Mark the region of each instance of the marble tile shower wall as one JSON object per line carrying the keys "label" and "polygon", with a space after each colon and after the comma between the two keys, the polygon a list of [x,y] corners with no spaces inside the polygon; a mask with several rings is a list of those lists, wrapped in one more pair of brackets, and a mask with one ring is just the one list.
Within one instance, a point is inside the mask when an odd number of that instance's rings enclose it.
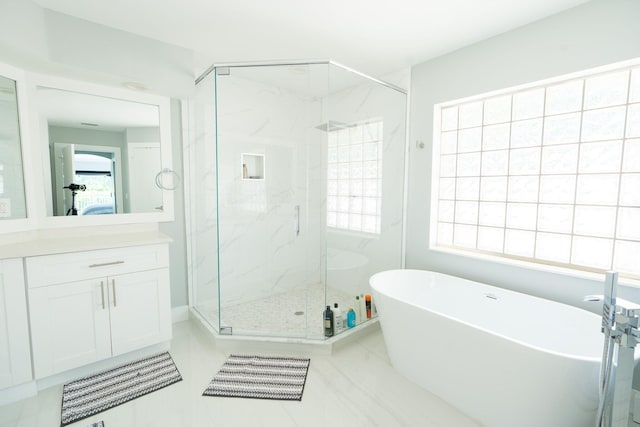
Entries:
{"label": "marble tile shower wall", "polygon": [[[325,187],[321,160],[324,134],[314,127],[322,121],[322,106],[319,99],[240,77],[239,73],[232,72],[230,76],[218,76],[218,95],[219,217],[221,302],[223,306],[246,302],[302,286],[308,286],[321,281],[322,251],[324,229],[322,217]],[[264,156],[264,179],[243,179],[241,156],[244,152]],[[300,206],[300,235],[295,235],[296,206]]]}

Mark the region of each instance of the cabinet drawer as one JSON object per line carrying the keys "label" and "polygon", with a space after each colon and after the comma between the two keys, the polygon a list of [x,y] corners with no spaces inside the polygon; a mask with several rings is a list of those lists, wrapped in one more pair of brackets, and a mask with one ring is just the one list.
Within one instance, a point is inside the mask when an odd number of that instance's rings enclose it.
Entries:
{"label": "cabinet drawer", "polygon": [[91,279],[159,268],[168,267],[169,263],[168,248],[166,244],[162,244],[80,252],[32,257],[26,258],[27,283],[29,288],[34,288],[67,282]]}

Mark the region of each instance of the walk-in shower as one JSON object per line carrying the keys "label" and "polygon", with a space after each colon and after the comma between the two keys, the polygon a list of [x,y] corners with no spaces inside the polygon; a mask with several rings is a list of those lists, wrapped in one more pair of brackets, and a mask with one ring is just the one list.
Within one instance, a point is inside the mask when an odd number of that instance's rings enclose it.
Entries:
{"label": "walk-in shower", "polygon": [[366,322],[366,313],[358,307],[361,295],[369,294],[368,278],[376,272],[402,267],[403,210],[405,157],[406,92],[394,86],[368,77],[330,61],[308,63],[266,64],[238,64],[213,67],[197,81],[195,96],[188,102],[189,138],[185,152],[186,168],[189,172],[187,192],[191,307],[195,314],[221,334],[298,338],[324,340],[323,309],[336,303],[344,314],[351,308]]}

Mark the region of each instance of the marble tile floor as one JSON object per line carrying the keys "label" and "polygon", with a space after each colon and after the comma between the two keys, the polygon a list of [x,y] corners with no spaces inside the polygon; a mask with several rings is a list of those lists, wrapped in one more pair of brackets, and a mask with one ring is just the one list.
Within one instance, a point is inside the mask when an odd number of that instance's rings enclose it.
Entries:
{"label": "marble tile floor", "polygon": [[[296,288],[286,292],[277,293],[257,300],[228,306],[222,308],[222,326],[232,326],[234,334],[243,335],[285,337],[316,339],[323,339],[324,335],[323,322],[323,312],[326,308],[324,287],[321,283],[308,286]],[[355,308],[355,295],[351,295],[339,289],[328,287],[326,294],[326,301],[333,308],[334,303],[338,303],[343,312],[351,308]],[[217,304],[202,304],[197,307],[200,313],[212,324],[217,324]],[[300,311],[304,314],[295,314]]]}
{"label": "marble tile floor", "polygon": [[[395,372],[390,365],[381,332],[377,331],[369,334],[327,356],[312,356],[303,398],[300,402],[229,398],[203,397],[202,392],[228,356],[217,348],[212,337],[192,320],[174,324],[174,334],[170,352],[183,377],[183,381],[70,425],[74,427],[85,427],[102,419],[107,427],[134,427],[265,426],[369,426],[481,427],[437,397],[415,385]],[[60,423],[60,402],[62,390],[61,384],[42,391],[36,396],[10,405],[0,406],[0,427],[58,427]]]}

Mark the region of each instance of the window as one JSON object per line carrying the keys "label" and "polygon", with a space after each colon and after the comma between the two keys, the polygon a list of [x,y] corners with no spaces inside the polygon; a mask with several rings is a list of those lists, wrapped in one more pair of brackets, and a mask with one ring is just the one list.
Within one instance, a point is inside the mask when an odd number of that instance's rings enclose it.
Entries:
{"label": "window", "polygon": [[327,221],[328,226],[333,228],[379,234],[381,230],[381,193],[383,133],[383,125],[381,120],[360,124],[333,124],[329,130],[328,143],[328,164]]}
{"label": "window", "polygon": [[525,89],[505,91],[500,94],[436,106],[436,140],[434,144],[434,195],[433,214],[436,245],[593,271],[615,270],[628,277],[640,277],[640,66],[636,64],[597,72],[584,72],[580,77],[529,86]]}

